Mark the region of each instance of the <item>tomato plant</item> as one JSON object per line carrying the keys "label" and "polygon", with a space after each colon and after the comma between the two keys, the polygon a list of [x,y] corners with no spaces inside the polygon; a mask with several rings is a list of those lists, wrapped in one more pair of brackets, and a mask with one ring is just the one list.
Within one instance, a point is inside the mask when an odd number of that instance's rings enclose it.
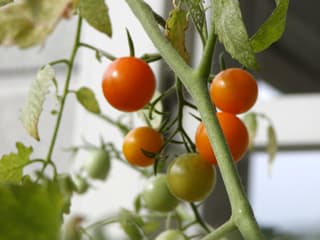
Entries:
{"label": "tomato plant", "polygon": [[151,68],[146,62],[139,58],[128,56],[130,57],[122,57],[115,60],[107,67],[103,76],[102,85],[103,94],[109,103],[115,108],[122,111],[129,112],[137,111],[145,106],[151,99],[154,93],[156,84],[155,77]]}
{"label": "tomato plant", "polygon": [[187,239],[184,234],[180,231],[179,230],[169,229],[171,230],[167,230],[161,233],[157,236],[155,240],[185,240]]}
{"label": "tomato plant", "polygon": [[[223,132],[224,136],[229,147],[234,161],[239,161],[244,154],[247,150],[249,142],[249,137],[247,129],[243,122],[239,118],[233,114],[225,112],[218,112],[217,117]],[[200,122],[195,135],[195,142],[197,150],[204,159],[213,164],[217,164],[216,158],[211,146],[204,124]]]}
{"label": "tomato plant", "polygon": [[141,195],[146,207],[151,210],[153,210],[161,212],[168,212],[174,210],[177,206],[179,202],[171,193],[168,188],[167,183],[167,178],[165,174],[158,174],[155,176],[150,178],[145,185],[143,190],[142,195]]}
{"label": "tomato plant", "polygon": [[178,198],[189,202],[193,202],[202,201],[206,199],[212,191],[215,185],[216,177],[215,167],[210,164],[203,159],[199,154],[195,153],[187,153],[179,156],[172,161],[169,166],[167,172],[167,179],[169,190]]}
{"label": "tomato plant", "polygon": [[[255,54],[260,52],[279,39],[284,29],[288,0],[276,0],[275,9],[253,36],[248,36],[242,17],[240,6],[237,0],[210,1],[188,0],[173,1],[171,12],[158,12],[151,0],[126,0],[130,14],[138,20],[155,47],[152,53],[143,48],[145,43],[139,40],[140,46],[132,38],[138,31],[127,31],[127,38],[131,56],[116,57],[109,53],[106,44],[101,49],[89,42],[90,37],[83,38],[83,28],[94,28],[103,36],[111,38],[113,29],[119,30],[118,23],[122,21],[126,10],[120,12],[118,22],[111,19],[108,13],[117,10],[109,5],[121,2],[96,0],[28,1],[0,0],[0,44],[25,48],[41,44],[60,22],[62,18],[77,17],[74,41],[68,58],[61,57],[43,65],[33,80],[20,117],[22,124],[29,135],[39,142],[43,129],[39,129],[40,115],[51,113],[54,124],[45,130],[52,131],[49,141],[45,141],[46,155],[32,158],[33,148],[17,141],[16,146],[17,151],[3,155],[0,160],[0,225],[1,239],[58,239],[61,234],[69,239],[113,239],[114,236],[100,236],[98,231],[104,231],[107,224],[117,223],[129,239],[152,239],[155,233],[162,232],[156,240],[187,239],[186,233],[191,228],[196,232],[191,238],[198,237],[202,239],[214,240],[223,238],[236,229],[246,239],[262,240],[263,236],[255,218],[232,159],[239,160],[248,147],[248,132],[236,114],[245,112],[251,108],[257,97],[257,84],[249,72],[236,68],[231,68],[221,72],[214,78],[210,87],[210,100],[207,84],[212,75],[211,70],[215,60],[217,38],[231,57],[247,69],[259,69]],[[112,160],[117,160],[149,180],[143,191],[134,201],[134,210],[121,209],[117,214],[93,221],[90,226],[83,222],[92,216],[73,216],[63,229],[64,216],[69,213],[73,193],[92,193],[90,179],[107,180]],[[91,151],[81,167],[62,174],[56,163],[57,155],[61,159],[57,148],[68,97],[74,94],[79,104],[97,119],[118,130],[124,136],[122,149],[111,135],[101,135],[99,147],[85,138],[78,146],[68,148],[74,157],[79,150]],[[85,64],[81,64],[77,57],[80,49],[93,52],[99,61],[105,58],[112,61],[106,68],[101,83],[103,95],[110,105],[123,112],[140,112],[149,127],[157,123],[158,130],[148,127],[135,127],[135,118],[115,117],[99,106],[99,102],[90,86],[82,86],[75,90],[73,82],[76,66],[92,68],[91,64],[95,59],[87,55]],[[214,231],[203,218],[194,202],[206,200],[214,188],[216,179],[216,159],[210,145],[215,145],[221,174],[232,210],[230,218]],[[163,61],[169,71],[173,73],[173,82],[163,78],[158,96],[153,97],[157,81],[149,64],[154,61]],[[203,122],[198,127],[194,142],[188,133],[184,116],[189,109],[198,110]],[[195,54],[199,53],[199,61],[191,61],[195,56],[190,54],[187,44],[186,32],[190,25],[203,45]],[[162,101],[176,99],[175,111],[168,111]],[[66,69],[64,81],[55,74],[55,67]],[[48,95],[56,99],[55,104],[44,104]],[[29,174],[24,168],[30,165],[39,167]],[[104,201],[98,208],[102,212],[109,203]],[[217,114],[210,101],[214,102],[221,111]],[[179,229],[164,231],[163,222],[169,230],[173,225]],[[135,46],[143,53],[135,58]],[[189,202],[177,207],[178,199]],[[190,204],[193,216],[184,210]],[[177,156],[176,146],[185,153]],[[269,135],[274,136],[273,129],[268,128]],[[124,180],[123,173],[118,171],[120,178]],[[42,111],[51,105],[51,111]],[[82,81],[89,85],[95,81]],[[155,163],[153,168],[139,168],[149,166]],[[91,38],[92,42],[96,43],[97,38]],[[222,135],[218,123],[218,119],[222,128]],[[125,187],[118,191],[129,191]],[[209,23],[207,16],[211,13]]]}
{"label": "tomato plant", "polygon": [[238,68],[229,68],[222,71],[215,76],[210,86],[210,95],[212,100],[217,107],[223,111],[231,113],[236,114],[242,113],[247,111],[253,106],[256,101],[258,93],[258,89],[256,81],[252,75],[246,71],[242,69]]}
{"label": "tomato plant", "polygon": [[122,150],[125,157],[128,162],[132,164],[137,166],[144,167],[154,164],[154,155],[160,151],[162,146],[164,145],[164,141],[162,135],[154,129],[150,127],[138,127],[130,131],[125,137],[123,141]]}

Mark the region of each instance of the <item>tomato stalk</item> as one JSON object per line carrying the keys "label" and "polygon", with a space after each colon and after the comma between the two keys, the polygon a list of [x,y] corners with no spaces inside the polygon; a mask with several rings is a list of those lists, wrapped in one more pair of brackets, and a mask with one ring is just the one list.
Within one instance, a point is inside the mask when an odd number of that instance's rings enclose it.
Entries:
{"label": "tomato stalk", "polygon": [[[212,103],[208,92],[207,81],[209,77],[216,38],[214,31],[214,24],[212,21],[210,32],[199,66],[193,70],[182,58],[167,39],[163,35],[159,28],[157,23],[154,18],[151,8],[144,1],[138,0],[125,0],[142,25],[152,42],[158,49],[163,58],[178,76],[193,98],[197,106],[207,131],[210,141],[215,153],[221,173],[230,201],[232,212],[232,216],[225,226],[233,226],[233,224],[237,227],[245,239],[250,240],[258,240],[263,239],[262,233],[256,221],[242,185],[236,168],[233,162],[231,154],[223,135],[222,131],[216,116],[216,110]],[[217,235],[213,234],[208,236],[204,239],[209,240],[218,239]]]}

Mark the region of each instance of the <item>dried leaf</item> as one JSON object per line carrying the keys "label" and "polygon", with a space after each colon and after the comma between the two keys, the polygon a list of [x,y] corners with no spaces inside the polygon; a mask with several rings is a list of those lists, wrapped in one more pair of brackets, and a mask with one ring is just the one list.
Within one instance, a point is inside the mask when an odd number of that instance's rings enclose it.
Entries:
{"label": "dried leaf", "polygon": [[32,81],[26,101],[22,109],[20,119],[24,127],[30,135],[34,138],[39,141],[40,139],[38,131],[38,124],[40,115],[42,111],[43,104],[45,100],[45,98],[49,91],[50,83],[55,77],[55,73],[53,69],[50,65],[46,65],[44,68],[39,71],[35,79]]}

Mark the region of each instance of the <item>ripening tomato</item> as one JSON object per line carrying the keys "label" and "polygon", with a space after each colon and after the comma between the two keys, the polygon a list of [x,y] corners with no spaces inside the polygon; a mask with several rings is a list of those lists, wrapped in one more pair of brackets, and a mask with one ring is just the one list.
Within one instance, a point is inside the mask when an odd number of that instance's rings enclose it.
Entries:
{"label": "ripening tomato", "polygon": [[147,208],[151,210],[162,212],[168,212],[174,210],[177,206],[179,202],[179,200],[172,195],[168,188],[167,183],[167,178],[165,174],[157,174],[157,175],[150,178],[145,185],[141,195]]}
{"label": "ripening tomato", "polygon": [[125,137],[123,143],[122,150],[125,157],[128,162],[134,165],[144,167],[154,164],[154,159],[152,155],[157,153],[162,149],[160,148],[164,145],[164,141],[162,136],[159,132],[154,129],[150,127],[139,127],[130,131]]}
{"label": "ripening tomato", "polygon": [[[248,147],[249,141],[249,137],[247,129],[244,123],[235,115],[230,113],[224,112],[218,112],[217,117],[230,150],[234,161],[239,161],[246,151]],[[198,127],[196,132],[195,139],[196,148],[201,156],[210,163],[217,164],[217,161],[213,151],[205,128],[202,122],[201,122]]]}
{"label": "ripening tomato", "polygon": [[145,106],[151,99],[154,93],[156,84],[155,77],[152,70],[148,64],[141,59],[133,57],[123,57],[115,60],[108,66],[103,76],[102,85],[103,93],[108,102],[115,108],[122,111],[129,112],[137,111]]}
{"label": "ripening tomato", "polygon": [[258,89],[256,81],[251,74],[244,70],[239,68],[230,68],[220,72],[220,73],[216,75],[212,82],[210,86],[210,95],[213,102],[220,110],[231,113],[236,114],[242,113],[247,111],[253,106],[256,101],[258,93]]}
{"label": "ripening tomato", "polygon": [[212,191],[215,185],[216,179],[216,174],[215,167],[206,161],[197,153],[187,153],[179,156],[171,162],[168,168],[167,173],[167,181],[168,187],[172,194],[179,199],[184,200],[189,202],[193,202],[202,201],[206,199]]}

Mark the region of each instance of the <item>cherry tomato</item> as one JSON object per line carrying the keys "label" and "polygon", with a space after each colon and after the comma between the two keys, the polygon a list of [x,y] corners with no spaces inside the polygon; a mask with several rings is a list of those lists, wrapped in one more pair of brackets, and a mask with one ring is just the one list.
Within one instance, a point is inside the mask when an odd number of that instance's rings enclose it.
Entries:
{"label": "cherry tomato", "polygon": [[130,131],[125,137],[123,143],[122,150],[125,157],[128,162],[134,165],[144,167],[154,164],[154,159],[151,154],[155,154],[159,152],[164,143],[162,135],[154,129],[150,127],[139,127]]}
{"label": "cherry tomato", "polygon": [[139,58],[131,57],[123,57],[115,60],[108,66],[103,76],[102,87],[104,95],[108,102],[115,108],[122,111],[129,112],[137,111],[145,106],[151,99],[154,93],[156,84],[155,77],[152,70],[148,64]]}
{"label": "cherry tomato", "polygon": [[161,233],[157,236],[155,240],[187,240],[187,239],[183,233],[179,230],[169,229],[171,230],[167,230]]}
{"label": "cherry tomato", "polygon": [[153,210],[161,212],[166,212],[171,211],[175,209],[179,202],[171,193],[168,188],[167,183],[167,178],[165,174],[159,174],[155,176],[150,178],[147,182],[144,188],[141,196],[147,208]]}
{"label": "cherry tomato", "polygon": [[83,193],[87,192],[88,188],[89,188],[89,184],[85,178],[79,175],[77,175],[73,178],[73,182],[75,186],[75,191],[80,194],[84,194]]}
{"label": "cherry tomato", "polygon": [[212,82],[210,86],[210,95],[213,102],[220,110],[231,113],[236,114],[242,113],[247,111],[253,106],[256,101],[258,93],[258,89],[256,81],[251,74],[244,70],[239,68],[230,68],[220,72],[220,73],[216,75]]}
{"label": "cherry tomato", "polygon": [[203,159],[199,154],[195,153],[187,153],[179,156],[171,162],[168,168],[167,173],[167,181],[168,187],[172,194],[179,198],[179,199],[191,202],[202,201],[206,199],[212,191],[215,185],[216,180],[216,176],[215,167]]}
{"label": "cherry tomato", "polygon": [[[229,147],[234,161],[239,161],[246,151],[248,147],[249,141],[249,137],[247,129],[243,122],[239,118],[233,114],[224,112],[218,112],[217,117],[221,127],[227,143]],[[202,122],[198,126],[195,137],[195,141],[196,147],[199,153],[204,159],[213,164],[217,164],[217,161],[213,151],[205,128]]]}
{"label": "cherry tomato", "polygon": [[88,175],[90,177],[93,179],[104,180],[107,178],[110,171],[110,157],[108,152],[107,152],[103,149],[95,149],[97,150],[92,150],[89,155],[89,156],[84,163],[83,168],[84,170]]}

